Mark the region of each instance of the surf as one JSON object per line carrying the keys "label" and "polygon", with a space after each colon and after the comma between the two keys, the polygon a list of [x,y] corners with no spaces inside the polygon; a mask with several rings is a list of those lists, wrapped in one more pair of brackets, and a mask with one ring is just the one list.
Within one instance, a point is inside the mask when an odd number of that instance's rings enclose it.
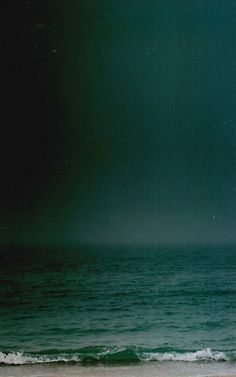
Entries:
{"label": "surf", "polygon": [[98,363],[107,364],[145,362],[197,362],[201,361],[208,362],[214,361],[215,362],[236,361],[236,351],[230,351],[226,352],[214,350],[209,348],[193,351],[176,350],[154,349],[148,349],[140,347],[108,347],[102,346],[100,347],[87,347],[76,351],[64,352],[57,351],[49,352],[44,352],[36,354],[21,351],[13,352],[0,352],[0,364],[11,365],[45,364],[50,363],[69,363],[90,364],[94,364]]}

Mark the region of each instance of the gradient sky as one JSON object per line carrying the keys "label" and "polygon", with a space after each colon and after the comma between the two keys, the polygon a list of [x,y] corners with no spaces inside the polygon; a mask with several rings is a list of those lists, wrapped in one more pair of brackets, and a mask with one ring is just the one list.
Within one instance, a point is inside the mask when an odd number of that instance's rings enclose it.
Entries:
{"label": "gradient sky", "polygon": [[6,2],[3,14],[4,60],[3,79],[5,125],[2,149],[3,172],[1,190],[1,242],[100,243],[200,243],[235,242],[236,204],[236,136],[235,131],[236,123],[236,2],[232,0],[149,0],[96,0],[60,1],[22,1],[15,5]]}

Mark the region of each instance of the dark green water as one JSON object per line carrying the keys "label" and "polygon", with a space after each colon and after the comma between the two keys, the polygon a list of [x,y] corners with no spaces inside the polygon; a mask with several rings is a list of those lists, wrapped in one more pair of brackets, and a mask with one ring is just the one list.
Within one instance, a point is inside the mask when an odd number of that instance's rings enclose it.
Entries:
{"label": "dark green water", "polygon": [[121,247],[47,248],[23,247],[9,247],[1,250],[0,277],[1,282],[0,289],[1,304],[0,317],[0,362],[6,364],[22,364],[42,362],[51,362],[106,363],[135,362],[141,360],[172,361],[227,361],[234,362],[236,358],[236,262],[235,251],[233,247],[128,247]]}

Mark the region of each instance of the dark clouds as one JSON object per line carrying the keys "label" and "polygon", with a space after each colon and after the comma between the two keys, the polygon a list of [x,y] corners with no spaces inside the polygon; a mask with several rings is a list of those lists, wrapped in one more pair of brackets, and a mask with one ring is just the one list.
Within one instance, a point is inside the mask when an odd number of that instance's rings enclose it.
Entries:
{"label": "dark clouds", "polygon": [[2,100],[2,109],[1,120],[2,128],[1,149],[3,166],[2,173],[1,196],[1,205],[12,215],[16,212],[30,209],[43,191],[58,159],[59,153],[63,150],[59,141],[63,138],[62,121],[63,113],[58,107],[60,103],[57,91],[56,74],[56,64],[50,30],[53,24],[52,18],[54,10],[45,2],[33,1],[20,1],[16,3],[3,2],[2,8],[2,31],[1,35],[2,43],[2,80],[1,84]]}
{"label": "dark clouds", "polygon": [[[23,67],[18,61],[17,73],[13,75],[17,89],[12,99],[16,107],[20,109],[21,131],[16,133],[13,162],[7,163],[5,181],[12,187],[14,192],[7,191],[6,213],[13,218],[14,226],[23,239],[52,241],[99,242],[234,242],[235,200],[235,53],[235,29],[234,24],[236,9],[235,2],[183,1],[180,8],[178,1],[125,2],[121,1],[68,1],[53,9],[42,3],[40,18],[37,12],[26,19],[31,28],[26,41],[22,29],[15,44],[15,57],[22,56]],[[36,40],[40,47],[37,53],[32,50]],[[15,216],[11,203],[20,208]],[[12,174],[12,167],[16,163],[16,173]],[[41,25],[35,32],[32,25]],[[23,54],[19,42],[24,43]],[[24,210],[26,201],[27,215]]]}

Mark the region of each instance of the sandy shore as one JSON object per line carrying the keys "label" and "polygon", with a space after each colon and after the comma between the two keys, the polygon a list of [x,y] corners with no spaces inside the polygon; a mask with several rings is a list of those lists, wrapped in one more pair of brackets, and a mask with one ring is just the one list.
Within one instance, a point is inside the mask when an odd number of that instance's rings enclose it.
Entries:
{"label": "sandy shore", "polygon": [[14,366],[4,366],[0,367],[0,377],[196,377],[205,376],[214,377],[218,376],[227,377],[236,377],[236,364],[234,363],[186,363],[154,363],[142,363],[134,365],[122,366],[109,366],[83,367],[76,365],[64,365],[46,364]]}

